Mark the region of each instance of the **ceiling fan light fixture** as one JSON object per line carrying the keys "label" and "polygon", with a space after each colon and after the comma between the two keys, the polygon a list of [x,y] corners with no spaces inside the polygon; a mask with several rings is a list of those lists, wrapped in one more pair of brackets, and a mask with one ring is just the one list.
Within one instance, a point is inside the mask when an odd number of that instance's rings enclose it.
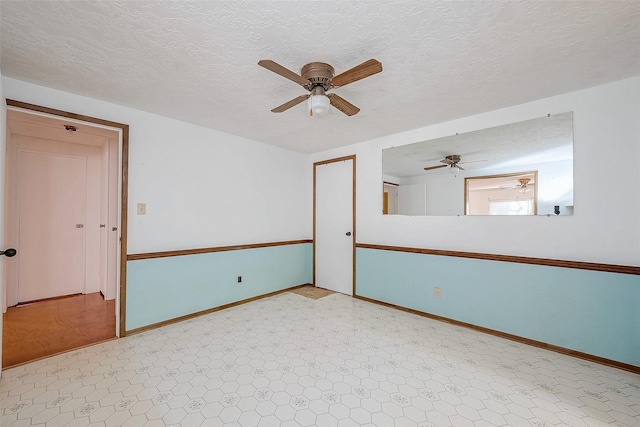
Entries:
{"label": "ceiling fan light fixture", "polygon": [[460,170],[459,166],[458,166],[454,164],[449,167],[449,172],[453,174],[457,174]]}
{"label": "ceiling fan light fixture", "polygon": [[529,178],[521,178],[517,180],[520,182],[520,183],[518,191],[523,194],[528,192],[531,190],[528,188],[528,184],[531,179]]}
{"label": "ceiling fan light fixture", "polygon": [[308,108],[311,116],[317,115],[319,116],[327,114],[329,110],[330,102],[329,98],[323,94],[313,95],[309,96],[308,101]]}

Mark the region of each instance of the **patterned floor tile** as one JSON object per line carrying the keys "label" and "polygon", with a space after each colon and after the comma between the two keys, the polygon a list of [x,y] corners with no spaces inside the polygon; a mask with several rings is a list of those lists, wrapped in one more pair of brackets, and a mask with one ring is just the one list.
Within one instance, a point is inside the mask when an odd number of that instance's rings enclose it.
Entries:
{"label": "patterned floor tile", "polygon": [[603,425],[640,426],[640,376],[620,370],[498,338],[329,292],[317,299],[303,298],[299,294],[285,293],[154,330],[67,353],[4,371],[0,383],[0,425],[10,427],[43,425],[52,426],[122,425],[127,426],[399,426],[403,427],[520,425],[525,426]]}

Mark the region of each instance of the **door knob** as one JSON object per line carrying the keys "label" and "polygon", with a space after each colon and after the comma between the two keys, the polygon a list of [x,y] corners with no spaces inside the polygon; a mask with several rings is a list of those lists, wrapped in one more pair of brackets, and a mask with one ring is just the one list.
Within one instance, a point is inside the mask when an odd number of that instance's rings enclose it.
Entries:
{"label": "door knob", "polygon": [[84,227],[84,225],[82,224],[76,224],[76,228],[80,228],[79,229]]}
{"label": "door knob", "polygon": [[346,232],[346,236],[351,236],[351,232]]}
{"label": "door knob", "polygon": [[4,256],[8,257],[12,257],[16,255],[17,253],[16,249],[12,248],[9,248],[3,251],[0,251],[0,256],[4,255]]}

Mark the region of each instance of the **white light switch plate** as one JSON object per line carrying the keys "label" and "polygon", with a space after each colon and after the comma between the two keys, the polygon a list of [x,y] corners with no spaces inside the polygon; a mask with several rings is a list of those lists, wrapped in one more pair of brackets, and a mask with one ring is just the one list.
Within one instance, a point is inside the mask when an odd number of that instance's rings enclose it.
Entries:
{"label": "white light switch plate", "polygon": [[137,214],[140,215],[146,215],[146,204],[144,203],[138,203],[137,206]]}

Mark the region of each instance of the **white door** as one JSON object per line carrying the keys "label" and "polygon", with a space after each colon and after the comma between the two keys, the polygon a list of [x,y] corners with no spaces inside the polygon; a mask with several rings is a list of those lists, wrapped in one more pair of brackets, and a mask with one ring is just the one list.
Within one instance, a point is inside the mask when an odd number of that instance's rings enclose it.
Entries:
{"label": "white door", "polygon": [[354,157],[349,159],[314,165],[315,171],[315,233],[314,237],[315,253],[315,285],[319,287],[350,295],[353,295],[353,261],[355,232],[354,225]]}
{"label": "white door", "polygon": [[86,158],[34,152],[18,151],[18,207],[19,211],[18,252],[18,301],[22,302],[84,292],[85,252],[85,232]]}

